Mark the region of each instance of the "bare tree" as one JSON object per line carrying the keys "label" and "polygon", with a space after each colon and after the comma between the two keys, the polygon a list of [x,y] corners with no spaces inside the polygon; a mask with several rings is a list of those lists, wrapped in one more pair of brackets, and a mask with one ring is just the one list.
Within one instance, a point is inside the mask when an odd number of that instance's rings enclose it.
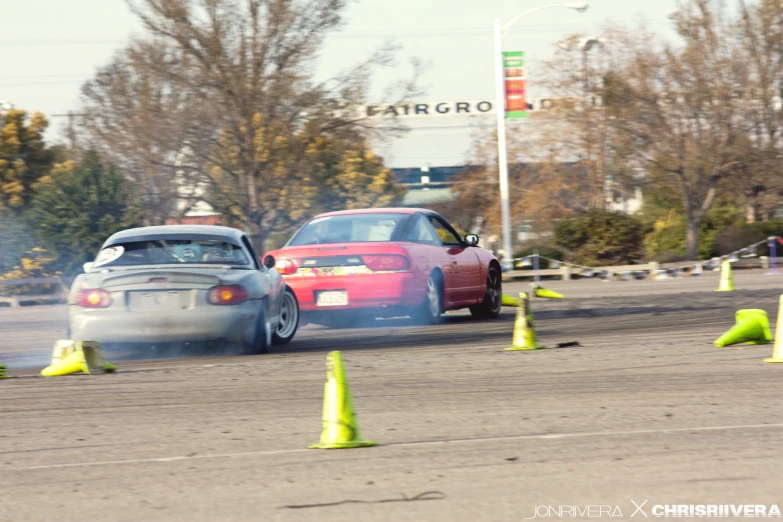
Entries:
{"label": "bare tree", "polygon": [[750,7],[744,0],[740,0],[739,4],[742,22],[739,43],[746,59],[739,65],[747,78],[741,108],[742,123],[744,136],[738,149],[738,170],[740,174],[732,180],[732,188],[743,197],[746,210],[746,222],[752,223],[776,210],[783,187],[783,173],[779,172],[783,164],[781,153],[783,123],[780,102],[783,91],[783,5],[778,1],[764,0]]}
{"label": "bare tree", "polygon": [[215,125],[208,112],[202,96],[181,84],[160,76],[157,70],[168,69],[171,76],[186,77],[190,72],[188,62],[178,50],[161,41],[140,41],[132,43],[115,57],[112,62],[98,70],[94,78],[82,87],[83,114],[76,133],[81,148],[98,150],[103,158],[118,166],[122,173],[131,180],[145,208],[144,224],[161,224],[174,210],[179,193],[174,160],[186,144],[193,133],[203,129],[214,129]]}
{"label": "bare tree", "polygon": [[211,204],[249,229],[254,242],[260,249],[269,233],[294,225],[318,197],[319,187],[310,161],[320,139],[331,136],[337,139],[362,138],[356,129],[363,123],[350,110],[365,97],[370,76],[376,67],[390,64],[393,47],[385,46],[362,63],[325,82],[314,82],[314,64],[326,35],[341,25],[345,0],[127,0],[155,41],[174,50],[175,64],[159,61],[149,64],[154,73],[174,89],[180,89],[192,99],[203,101],[206,124],[193,127],[187,136],[190,154],[187,162],[174,165],[161,158],[159,165],[188,172],[209,188],[203,196]]}
{"label": "bare tree", "polygon": [[687,223],[686,238],[686,255],[693,260],[697,255],[699,226],[715,201],[722,183],[734,173],[738,164],[735,154],[739,132],[738,121],[740,104],[736,94],[743,87],[744,74],[738,66],[742,59],[736,43],[736,32],[721,3],[715,0],[690,0],[680,5],[672,19],[684,44],[680,47],[670,45],[656,46],[647,38],[630,38],[625,47],[633,50],[633,58],[613,74],[611,84],[605,90],[606,111],[614,116],[610,123],[618,132],[617,136],[623,140],[614,145],[627,162],[635,162],[646,167],[649,177],[672,183],[678,191]]}

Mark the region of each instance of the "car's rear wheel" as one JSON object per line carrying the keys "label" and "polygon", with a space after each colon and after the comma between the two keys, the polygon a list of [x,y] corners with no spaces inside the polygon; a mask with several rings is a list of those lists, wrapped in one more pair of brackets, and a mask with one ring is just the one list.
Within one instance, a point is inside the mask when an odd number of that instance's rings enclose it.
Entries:
{"label": "car's rear wheel", "polygon": [[266,301],[262,299],[260,310],[256,322],[256,326],[253,340],[249,343],[243,345],[241,350],[242,354],[249,355],[265,354],[268,353],[268,349],[266,325]]}
{"label": "car's rear wheel", "polygon": [[425,299],[414,313],[414,319],[425,324],[437,324],[441,319],[441,315],[443,311],[443,288],[442,279],[439,272],[434,272],[427,278]]}
{"label": "car's rear wheel", "polygon": [[500,312],[502,301],[502,280],[500,272],[496,266],[490,266],[488,272],[484,298],[481,304],[474,305],[469,308],[473,317],[483,319],[494,318],[498,316]]}
{"label": "car's rear wheel", "polygon": [[284,345],[289,343],[294,336],[298,328],[300,315],[298,301],[295,295],[291,289],[287,287],[281,296],[280,319],[277,327],[272,336],[272,345]]}

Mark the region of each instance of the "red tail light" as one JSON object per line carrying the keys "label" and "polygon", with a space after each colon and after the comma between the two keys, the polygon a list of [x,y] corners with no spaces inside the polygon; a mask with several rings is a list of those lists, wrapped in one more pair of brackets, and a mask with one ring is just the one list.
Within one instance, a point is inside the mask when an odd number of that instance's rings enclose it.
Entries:
{"label": "red tail light", "polygon": [[102,289],[89,289],[87,290],[81,290],[78,296],[78,305],[85,308],[107,308],[111,303],[111,295],[106,291]]}
{"label": "red tail light", "polygon": [[399,255],[369,255],[361,257],[366,266],[373,271],[404,271],[409,269],[409,262],[406,257]]}
{"label": "red tail light", "polygon": [[208,295],[208,300],[210,304],[217,305],[234,305],[242,303],[247,300],[247,293],[243,287],[238,285],[222,285],[210,288]]}
{"label": "red tail light", "polygon": [[292,275],[297,271],[298,267],[296,261],[288,259],[279,259],[276,263],[276,267],[282,275]]}

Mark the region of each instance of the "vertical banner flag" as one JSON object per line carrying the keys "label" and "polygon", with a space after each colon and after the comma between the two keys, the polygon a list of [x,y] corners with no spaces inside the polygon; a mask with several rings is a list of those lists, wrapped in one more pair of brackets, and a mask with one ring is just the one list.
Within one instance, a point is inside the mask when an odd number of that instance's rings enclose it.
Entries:
{"label": "vertical banner flag", "polygon": [[506,118],[521,118],[527,116],[527,105],[525,93],[524,52],[503,52],[504,77],[505,91]]}

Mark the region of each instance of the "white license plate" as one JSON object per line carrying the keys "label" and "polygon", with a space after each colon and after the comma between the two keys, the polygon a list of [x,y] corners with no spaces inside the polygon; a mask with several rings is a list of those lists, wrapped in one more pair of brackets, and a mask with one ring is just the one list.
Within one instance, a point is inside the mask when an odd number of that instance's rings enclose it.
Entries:
{"label": "white license plate", "polygon": [[346,291],[323,291],[317,293],[317,298],[316,302],[317,306],[325,307],[330,306],[344,306],[348,305],[348,295]]}
{"label": "white license plate", "polygon": [[188,309],[190,293],[189,291],[130,291],[129,308],[133,311],[170,311],[184,309]]}

